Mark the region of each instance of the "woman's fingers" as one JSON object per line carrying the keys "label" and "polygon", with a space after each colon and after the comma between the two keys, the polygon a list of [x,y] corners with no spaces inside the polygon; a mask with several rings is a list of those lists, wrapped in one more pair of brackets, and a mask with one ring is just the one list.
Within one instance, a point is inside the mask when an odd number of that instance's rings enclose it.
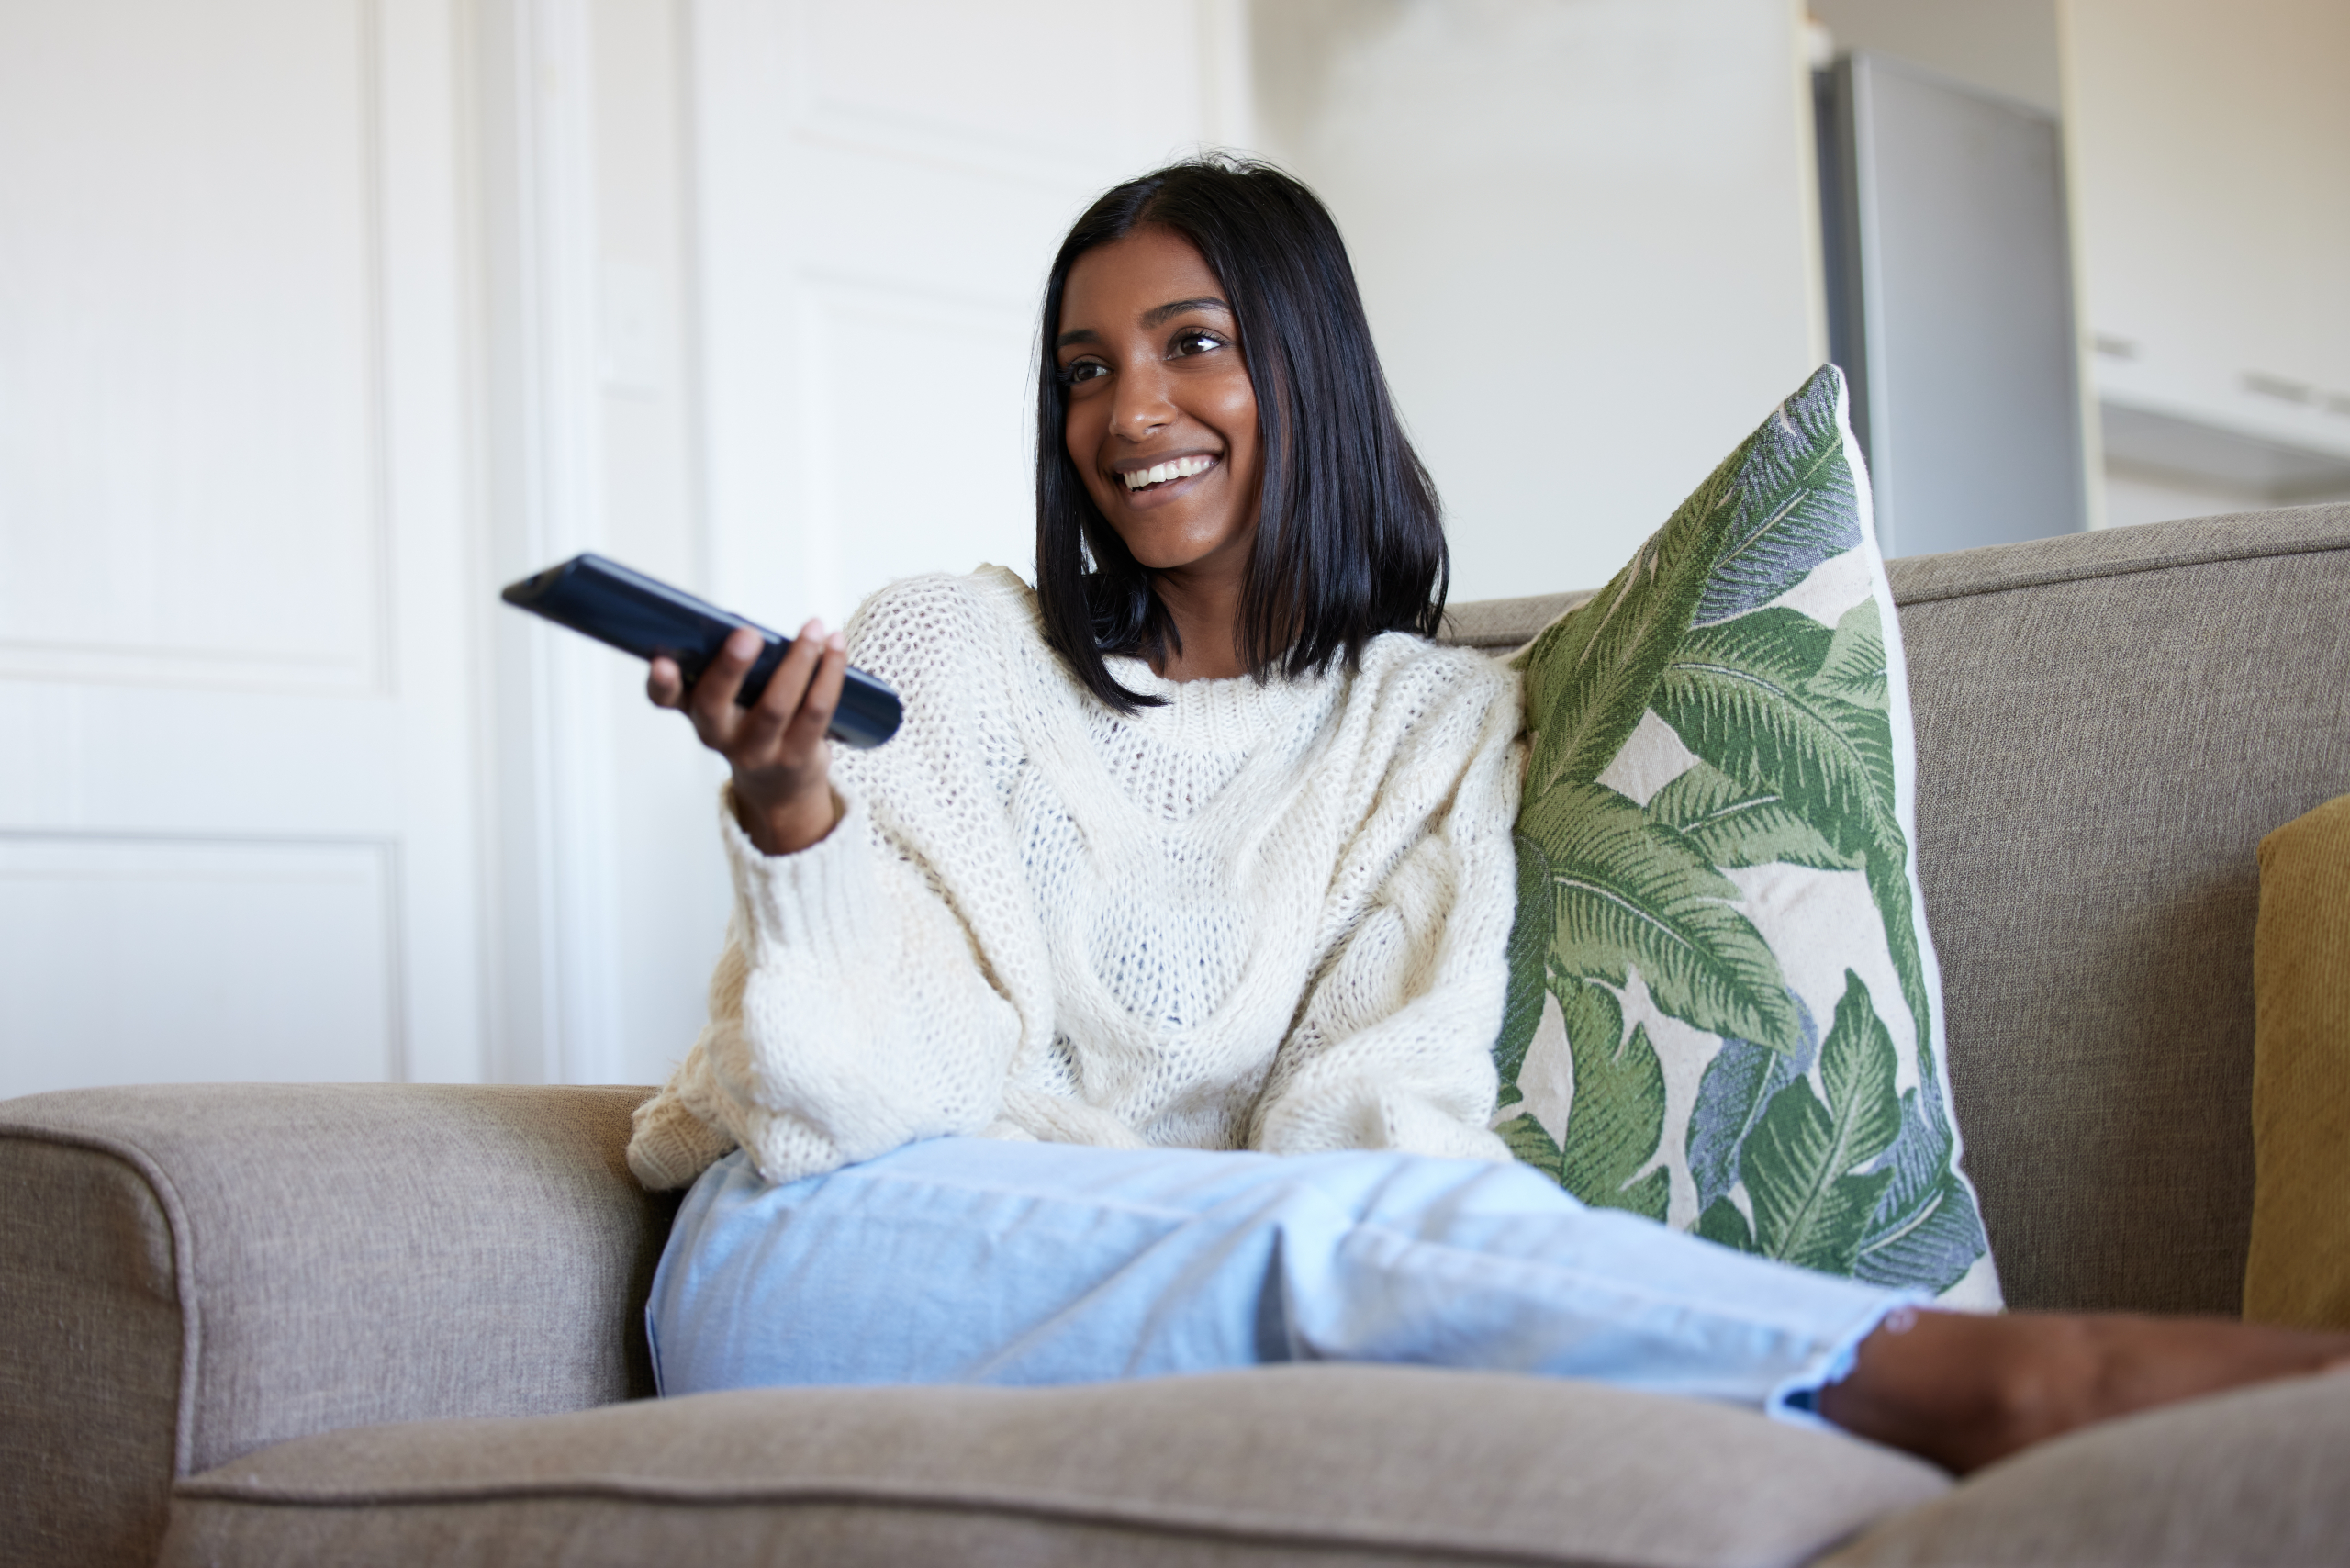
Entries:
{"label": "woman's fingers", "polygon": [[685,690],[681,672],[675,661],[665,657],[655,657],[651,664],[646,682],[646,691],[649,700],[655,706],[670,709],[682,709],[685,705]]}
{"label": "woman's fingers", "polygon": [[742,727],[738,761],[747,757],[789,765],[800,759],[791,753],[807,751],[804,744],[796,745],[791,725],[800,709],[826,644],[822,622],[811,619],[772,674],[757,702],[747,711]]}
{"label": "woman's fingers", "polygon": [[805,638],[800,645],[820,645],[822,653],[807,692],[786,734],[786,744],[795,748],[821,745],[828,731],[845,684],[846,666],[845,645],[843,634],[835,633],[819,642],[814,638]]}
{"label": "woman's fingers", "polygon": [[755,661],[763,644],[756,632],[738,627],[728,638],[695,683],[686,706],[705,745],[731,756],[741,733],[734,699],[749,668]]}

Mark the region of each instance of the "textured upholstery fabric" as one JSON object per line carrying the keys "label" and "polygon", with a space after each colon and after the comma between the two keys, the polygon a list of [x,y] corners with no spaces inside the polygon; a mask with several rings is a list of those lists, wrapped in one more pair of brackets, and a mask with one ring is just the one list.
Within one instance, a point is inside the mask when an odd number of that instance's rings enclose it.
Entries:
{"label": "textured upholstery fabric", "polygon": [[184,1330],[166,1189],[151,1183],[151,1174],[116,1154],[70,1142],[0,1138],[0,1559],[25,1568],[151,1563],[163,1528],[181,1400]]}
{"label": "textured upholstery fabric", "polygon": [[260,1452],[181,1484],[164,1563],[532,1563],[967,1562],[1192,1564],[1491,1562],[1682,1565],[1798,1562],[1882,1515],[1941,1495],[1948,1478],[1908,1457],[1723,1407],[1563,1382],[1382,1367],[1309,1366],[1056,1389],[791,1389],[707,1394],[563,1417],[341,1432]]}
{"label": "textured upholstery fabric", "polygon": [[[0,1177],[9,1196],[0,1368],[62,1424],[26,1438],[30,1477],[13,1474],[0,1484],[57,1497],[80,1485],[86,1455],[108,1455],[108,1484],[160,1491],[174,1467],[183,1474],[289,1438],[365,1422],[576,1410],[650,1391],[640,1316],[670,1206],[643,1193],[620,1163],[631,1110],[643,1090],[218,1085],[62,1092],[0,1103]],[[57,1327],[45,1314],[84,1299],[89,1328]],[[105,1347],[105,1364],[80,1348],[84,1332]],[[92,1367],[84,1391],[74,1360]]]}
{"label": "textured upholstery fabric", "polygon": [[1919,853],[1927,909],[1942,958],[1953,1086],[1968,1155],[2011,1306],[2236,1312],[2251,1213],[2252,947],[2260,837],[2344,789],[2350,765],[2350,506],[2133,528],[1892,564],[1909,659],[1919,746]]}
{"label": "textured upholstery fabric", "polygon": [[1589,590],[1509,599],[1472,601],[1449,607],[1444,619],[1439,639],[1457,645],[1498,650],[1513,649],[1527,642],[1557,617],[1589,601],[1595,595]]}
{"label": "textured upholstery fabric", "polygon": [[1897,599],[1907,605],[2044,585],[2221,562],[2324,553],[2344,549],[2350,506],[2333,505],[2270,510],[2066,535],[2046,540],[1902,559],[1890,565]]}
{"label": "textured upholstery fabric", "polygon": [[2255,949],[2255,1031],[2253,1100],[2255,1186],[2244,1311],[2249,1320],[2304,1327],[2350,1329],[2350,794],[2344,794],[2270,834],[2260,842],[2260,895]]}
{"label": "textured upholstery fabric", "polygon": [[2350,1559],[2350,1373],[2272,1384],[2094,1428],[1987,1469],[1941,1499],[1885,1522],[1814,1568],[2000,1568],[2004,1565],[2065,1565],[2069,1568],[2312,1568]]}

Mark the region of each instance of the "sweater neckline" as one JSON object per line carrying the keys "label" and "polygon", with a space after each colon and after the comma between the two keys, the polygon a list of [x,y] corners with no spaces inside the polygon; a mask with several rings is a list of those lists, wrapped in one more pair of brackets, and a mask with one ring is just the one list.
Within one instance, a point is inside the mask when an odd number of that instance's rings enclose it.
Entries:
{"label": "sweater neckline", "polygon": [[1122,720],[1160,742],[1191,749],[1222,751],[1246,749],[1288,726],[1308,711],[1326,705],[1345,678],[1335,666],[1320,674],[1297,680],[1277,675],[1261,682],[1249,676],[1176,681],[1157,675],[1145,659],[1113,655],[1104,660],[1114,681],[1138,695],[1161,698],[1163,705],[1140,709]]}

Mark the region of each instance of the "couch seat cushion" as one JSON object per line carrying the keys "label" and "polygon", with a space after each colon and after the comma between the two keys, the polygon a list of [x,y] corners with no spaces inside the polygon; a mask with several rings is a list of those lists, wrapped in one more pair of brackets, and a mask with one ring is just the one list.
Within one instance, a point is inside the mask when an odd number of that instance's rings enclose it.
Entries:
{"label": "couch seat cushion", "polygon": [[1569,1382],[1388,1367],[1315,1365],[1056,1389],[913,1388],[751,1390],[625,1405],[568,1416],[356,1428],[272,1447],[180,1483],[163,1563],[511,1564],[1019,1562],[1157,1564],[1486,1562],[1695,1565],[1799,1563],[1887,1514],[1938,1497],[1951,1484],[1941,1471],[1893,1451],[1729,1408]]}

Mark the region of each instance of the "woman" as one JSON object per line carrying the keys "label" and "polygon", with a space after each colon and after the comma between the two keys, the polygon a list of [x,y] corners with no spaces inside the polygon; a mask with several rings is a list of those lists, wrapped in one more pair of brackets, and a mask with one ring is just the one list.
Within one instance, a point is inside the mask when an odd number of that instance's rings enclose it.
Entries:
{"label": "woman", "polygon": [[[755,707],[732,702],[755,645],[731,646],[688,695],[666,660],[648,686],[733,767],[722,820],[738,898],[706,1031],[662,1093],[640,1111],[629,1159],[648,1186],[690,1183],[649,1309],[664,1392],[806,1383],[1086,1381],[1301,1359],[1393,1360],[1590,1377],[1828,1420],[1965,1470],[2086,1420],[2350,1356],[2350,1339],[2117,1317],[1974,1317],[1921,1310],[1902,1294],[1748,1258],[1618,1214],[1592,1212],[1518,1166],[1488,1129],[1512,893],[1519,713],[1513,676],[1478,655],[1433,645],[1447,565],[1434,494],[1393,412],[1336,228],[1303,185],[1263,165],[1200,161],[1118,186],[1079,219],[1046,286],[1038,454],[1038,589],[1000,571],[897,584],[861,610],[847,640],[811,622]],[[885,748],[832,760],[823,738],[852,645],[907,701],[905,729]]]}

